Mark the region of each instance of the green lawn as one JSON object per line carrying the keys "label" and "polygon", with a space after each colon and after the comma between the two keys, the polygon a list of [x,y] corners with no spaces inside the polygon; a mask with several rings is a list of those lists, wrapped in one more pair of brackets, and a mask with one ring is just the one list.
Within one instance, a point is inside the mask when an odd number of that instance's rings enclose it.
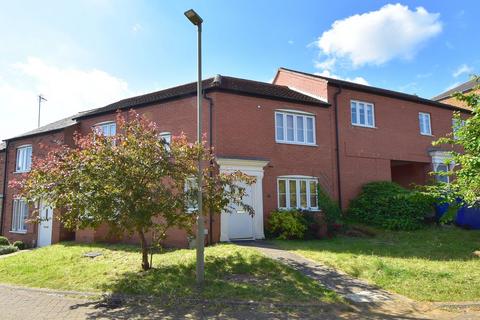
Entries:
{"label": "green lawn", "polygon": [[[0,259],[0,282],[35,287],[83,291],[101,291],[140,294],[151,294],[176,300],[195,296],[195,250],[178,250],[154,255],[153,262],[154,269],[142,273],[140,266],[141,256],[136,247],[116,245],[85,244],[63,243],[35,250],[15,256]],[[295,271],[263,256],[254,250],[233,245],[219,245],[206,248],[206,284],[203,297],[212,299],[265,301],[294,303],[295,302],[339,302],[340,298],[334,293],[325,289],[317,283]],[[83,254],[91,251],[101,252],[102,256],[93,259],[83,257]]]}
{"label": "green lawn", "polygon": [[297,241],[274,241],[278,246],[295,252],[303,256],[341,270],[353,276],[362,278],[383,288],[420,301],[480,301],[480,258],[472,256],[472,252],[480,249],[480,231],[468,231],[455,228],[438,227],[412,232],[382,232],[373,238],[359,238],[339,237],[327,240]]}

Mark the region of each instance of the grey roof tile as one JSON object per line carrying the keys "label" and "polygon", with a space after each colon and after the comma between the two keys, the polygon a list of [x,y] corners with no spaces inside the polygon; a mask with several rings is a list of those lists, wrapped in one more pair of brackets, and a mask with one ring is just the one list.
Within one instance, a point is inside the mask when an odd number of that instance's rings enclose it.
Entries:
{"label": "grey roof tile", "polygon": [[[276,85],[268,83],[226,76],[219,75],[202,81],[203,89],[205,92],[217,90],[241,94],[255,95],[269,98],[278,99],[299,103],[305,103],[328,107],[329,104],[313,97],[295,91],[285,86]],[[170,88],[163,90],[142,95],[121,100],[101,108],[94,109],[79,116],[77,118],[87,117],[93,115],[115,111],[117,110],[166,101],[171,99],[175,99],[190,95],[196,94],[197,84],[196,82],[186,84]]]}
{"label": "grey roof tile", "polygon": [[79,114],[62,119],[46,125],[42,126],[38,128],[10,138],[5,140],[14,140],[20,138],[31,136],[35,135],[63,129],[71,126],[77,123],[77,122],[74,118],[82,113],[77,113]]}
{"label": "grey roof tile", "polygon": [[447,98],[451,97],[454,93],[458,92],[463,93],[470,90],[479,85],[480,85],[479,79],[472,79],[468,81],[459,85],[440,94],[432,98],[432,100],[438,101]]}

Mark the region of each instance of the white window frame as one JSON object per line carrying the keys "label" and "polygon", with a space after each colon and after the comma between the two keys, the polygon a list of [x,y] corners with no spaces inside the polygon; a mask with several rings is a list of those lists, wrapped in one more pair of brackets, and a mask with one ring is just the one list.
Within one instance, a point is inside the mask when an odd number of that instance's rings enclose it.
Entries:
{"label": "white window frame", "polygon": [[[277,178],[277,207],[280,209],[285,209],[285,210],[297,208],[298,209],[302,209],[314,211],[319,211],[318,202],[318,195],[317,191],[318,185],[318,180],[316,177],[306,176],[281,176]],[[296,194],[296,200],[297,206],[293,208],[290,204],[290,181],[295,181],[297,193]],[[306,191],[307,207],[300,207],[301,200],[300,191],[300,182],[305,180],[306,184]],[[281,208],[280,204],[280,181],[285,179],[286,206]],[[315,191],[317,194],[317,202],[315,206],[311,206],[310,199],[311,194],[310,189],[310,182],[315,182]]]}
{"label": "white window frame", "polygon": [[[434,163],[433,165],[435,173],[438,172],[447,172],[451,170],[450,166],[448,164],[444,163]],[[435,180],[438,182],[443,182],[449,184],[450,182],[450,176],[448,175],[441,175],[435,174],[435,175]],[[437,169],[441,166],[446,166],[444,167],[448,170],[446,171],[440,171]],[[446,179],[446,181],[440,181],[439,179],[443,178],[444,176]]]}
{"label": "white window frame", "polygon": [[[432,132],[431,117],[430,113],[424,112],[419,112],[418,115],[419,126],[419,130],[421,135],[430,136],[432,136]],[[425,128],[423,128],[425,124],[424,116],[428,118],[428,124],[429,132],[424,131]]]}
{"label": "white window frame", "polygon": [[[288,144],[301,145],[312,146],[316,146],[316,122],[315,115],[310,113],[300,111],[280,109],[274,112],[275,139],[276,143]],[[286,120],[287,116],[293,116],[293,141],[287,140],[287,129]],[[277,135],[277,125],[278,127],[277,119],[277,115],[281,115],[283,120],[283,139],[279,139]],[[303,124],[303,141],[298,140],[297,129],[297,118],[302,118]],[[307,119],[312,119],[312,127],[313,141],[308,143],[307,131]]]}
{"label": "white window frame", "polygon": [[171,132],[162,132],[159,134],[159,138],[163,140],[166,144],[166,148],[169,152],[170,151],[170,147],[172,136]]}
{"label": "white window frame", "polygon": [[[351,125],[356,126],[370,128],[375,128],[375,106],[373,103],[357,100],[350,100],[350,106],[349,110],[350,110]],[[360,118],[359,105],[360,103],[364,104],[365,108],[365,124],[361,124],[360,122]],[[372,111],[372,123],[371,125],[367,123],[368,119],[367,114],[367,107],[371,107]],[[356,118],[354,119],[353,120],[352,113],[352,104],[355,103],[356,114]]]}
{"label": "white window frame", "polygon": [[[23,145],[16,148],[16,154],[15,173],[23,173],[28,172],[31,170],[32,158],[32,151],[33,153],[32,145],[28,144],[29,145]],[[18,165],[20,164],[21,166]]]}
{"label": "white window frame", "polygon": [[[104,121],[106,122],[101,122],[94,125],[93,128],[93,129],[96,134],[100,134],[105,136],[106,137],[111,137],[115,135],[116,133],[116,122],[114,121]],[[108,134],[106,136],[104,133],[104,128],[107,127],[109,128]],[[114,127],[115,129],[115,133],[113,134],[112,135],[111,128]]]}
{"label": "white window frame", "polygon": [[[190,177],[192,178],[187,178],[184,185],[184,192],[186,193],[192,189],[192,188],[196,188],[198,184],[197,182],[198,182],[196,177]],[[196,200],[196,201],[192,199],[192,202],[190,202],[188,207],[187,208],[187,213],[191,214],[192,213],[198,210],[198,203],[197,205],[198,200]]]}
{"label": "white window frame", "polygon": [[[21,198],[16,198],[13,200],[12,213],[11,232],[14,233],[23,233],[21,234],[27,233],[27,229],[26,220],[28,219],[29,211],[29,207],[28,202]],[[23,208],[21,206],[23,202]]]}

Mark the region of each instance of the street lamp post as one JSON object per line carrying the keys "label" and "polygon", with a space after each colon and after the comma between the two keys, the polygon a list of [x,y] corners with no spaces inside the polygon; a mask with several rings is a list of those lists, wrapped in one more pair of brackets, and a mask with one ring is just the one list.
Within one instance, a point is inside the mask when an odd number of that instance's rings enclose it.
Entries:
{"label": "street lamp post", "polygon": [[[198,285],[202,285],[204,281],[204,241],[205,237],[204,220],[202,207],[202,171],[201,160],[199,157],[198,162],[198,175],[197,179],[198,191],[198,208],[197,225],[196,248],[196,280]],[[202,73],[201,40],[202,24],[203,20],[192,8],[184,13],[187,18],[197,27],[198,33],[198,62],[197,97],[197,142],[202,144]]]}

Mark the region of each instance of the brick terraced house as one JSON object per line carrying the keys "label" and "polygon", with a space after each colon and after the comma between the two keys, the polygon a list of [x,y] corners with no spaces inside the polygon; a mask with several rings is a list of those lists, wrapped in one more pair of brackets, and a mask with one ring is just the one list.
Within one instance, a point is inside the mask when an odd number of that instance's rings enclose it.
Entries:
{"label": "brick terraced house", "polygon": [[[459,110],[467,115],[467,111],[454,106],[392,91],[280,68],[272,84],[218,75],[203,81],[204,93],[203,127],[209,144],[214,146],[220,171],[240,170],[257,178],[256,183],[248,187],[246,200],[255,208],[255,217],[242,213],[210,215],[206,222],[209,242],[264,238],[264,223],[270,212],[278,208],[303,208],[318,211],[316,188],[319,183],[345,209],[364,183],[376,180],[391,180],[407,186],[413,183],[426,183],[430,170],[442,170],[445,150],[431,148],[431,142],[451,131],[452,111]],[[9,181],[29,171],[32,160],[63,144],[73,145],[73,132],[85,134],[98,127],[105,135],[113,135],[116,131],[115,117],[118,110],[135,110],[157,123],[165,138],[184,133],[193,140],[196,136],[196,82],[122,100],[107,106],[78,114],[5,141],[4,147],[0,147],[0,164],[4,163],[1,178],[2,209],[1,213],[0,233],[12,240],[21,240],[31,245],[42,246],[64,240],[74,239],[83,242],[108,240],[106,227],[90,230],[68,231],[52,218],[61,214],[61,209],[52,209],[38,203],[43,220],[38,224],[26,221],[32,208],[16,195],[17,191],[7,187]],[[187,246],[186,232],[179,230],[170,230],[164,245],[180,247]],[[132,242],[136,238],[123,238],[116,241]]]}

